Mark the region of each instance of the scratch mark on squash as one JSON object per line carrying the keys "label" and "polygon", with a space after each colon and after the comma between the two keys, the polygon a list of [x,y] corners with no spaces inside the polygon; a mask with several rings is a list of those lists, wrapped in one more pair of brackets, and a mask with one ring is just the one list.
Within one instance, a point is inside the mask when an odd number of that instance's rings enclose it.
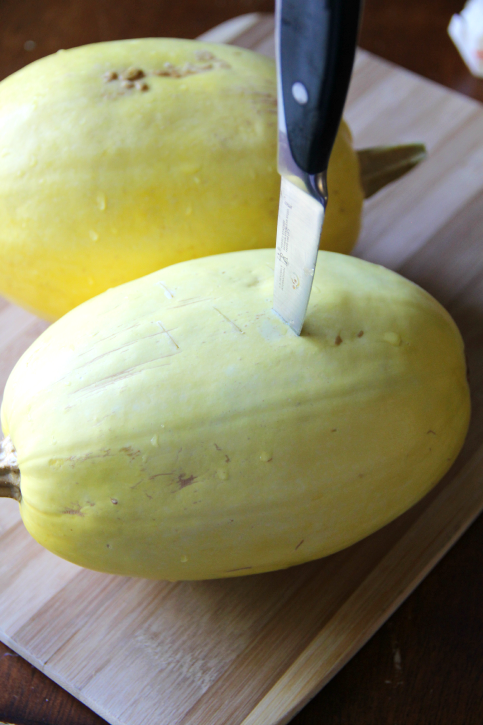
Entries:
{"label": "scratch mark on squash", "polygon": [[131,489],[135,489],[137,486],[143,482],[143,479],[140,480],[131,486],[130,487]]}
{"label": "scratch mark on squash", "polygon": [[78,357],[82,357],[90,352],[92,348],[99,344],[115,337],[137,327],[142,323],[136,322],[128,327],[122,328],[117,332],[115,332],[105,337],[94,340],[90,346],[90,349],[84,352],[79,354]]}
{"label": "scratch mark on squash", "polygon": [[185,301],[178,305],[168,308],[171,309],[176,309],[193,304],[197,304],[203,302],[209,301],[213,299],[214,298],[208,297],[210,298],[192,298]]}
{"label": "scratch mark on squash", "polygon": [[165,329],[161,322],[158,319],[157,324],[160,328],[162,330],[162,334],[166,334],[174,346],[179,350],[179,346],[174,339],[170,334],[168,330]]}
{"label": "scratch mark on squash", "polygon": [[304,543],[304,539],[303,538],[295,548],[295,550],[298,550],[300,546]]}
{"label": "scratch mark on squash", "polygon": [[[131,367],[112,374],[99,381],[87,385],[71,393],[71,395],[94,393],[99,390],[111,384],[115,384],[119,381],[147,371],[169,365],[171,363],[164,363],[160,365],[154,365],[150,367],[144,367],[151,363],[155,363],[162,359],[169,358],[180,353],[178,352],[173,352],[168,354],[154,358],[150,360],[139,363]],[[144,368],[145,369],[138,369],[136,368]]]}
{"label": "scratch mark on squash", "polygon": [[236,324],[222,312],[218,309],[218,308],[214,307],[212,308],[221,315],[235,330],[241,334],[245,334]]}
{"label": "scratch mark on squash", "polygon": [[100,425],[101,422],[107,418],[110,418],[111,416],[111,414],[108,414],[99,419],[94,421],[94,426],[96,426]]}
{"label": "scratch mark on squash", "polygon": [[[94,363],[103,358],[126,348],[139,343],[140,339],[144,340],[153,337],[161,335],[167,331],[163,328],[162,332],[158,332],[151,335],[146,335],[139,339],[137,338],[126,343],[117,348],[112,349],[105,352],[75,368],[77,370]],[[171,336],[168,335],[170,338],[172,340]]]}
{"label": "scratch mark on squash", "polygon": [[165,291],[166,296],[170,299],[174,298],[175,297],[174,293],[162,282],[160,281],[156,283],[156,284],[164,289]]}
{"label": "scratch mark on squash", "polygon": [[242,567],[229,570],[226,570],[226,573],[231,573],[239,571],[248,570],[249,570],[253,568],[252,566],[245,566],[247,567]]}

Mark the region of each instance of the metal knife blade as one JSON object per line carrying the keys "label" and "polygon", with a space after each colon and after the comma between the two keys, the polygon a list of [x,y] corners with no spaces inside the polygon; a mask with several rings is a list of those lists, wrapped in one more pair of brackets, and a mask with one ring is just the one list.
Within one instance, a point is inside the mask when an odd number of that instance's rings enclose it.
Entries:
{"label": "metal knife blade", "polygon": [[325,212],[324,206],[306,192],[282,176],[278,218],[273,308],[299,336],[304,321],[309,300],[317,258],[321,230]]}
{"label": "metal knife blade", "polygon": [[317,258],[319,242],[328,198],[326,177],[329,158],[340,121],[351,75],[355,52],[361,5],[361,0],[276,0],[276,47],[278,98],[278,170],[282,177],[277,234],[273,308],[299,336],[303,325],[310,296]]}

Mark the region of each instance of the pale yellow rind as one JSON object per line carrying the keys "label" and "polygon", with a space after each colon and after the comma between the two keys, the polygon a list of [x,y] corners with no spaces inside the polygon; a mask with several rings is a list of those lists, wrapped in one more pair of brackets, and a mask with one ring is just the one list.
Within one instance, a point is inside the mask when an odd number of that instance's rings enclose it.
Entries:
{"label": "pale yellow rind", "polygon": [[[0,83],[0,294],[51,321],[101,291],[183,260],[242,249],[270,247],[275,244],[280,178],[276,169],[276,86],[273,60],[252,52],[229,46],[174,39],[144,39],[100,43],[63,51],[35,62]],[[329,168],[330,200],[321,245],[334,251],[349,252],[358,237],[362,199],[358,162],[346,125],[341,127]],[[129,88],[120,76],[131,66],[146,74]],[[155,75],[165,71],[165,64],[170,62],[180,77]],[[107,80],[114,71],[120,77]]]}
{"label": "pale yellow rind", "polygon": [[262,250],[216,256],[179,264],[107,292],[77,308],[49,328],[20,359],[6,386],[1,419],[17,450],[22,492],[21,513],[27,529],[41,544],[57,554],[86,567],[125,575],[174,579],[198,579],[248,574],[286,567],[332,553],[375,531],[416,502],[442,477],[460,451],[468,426],[470,406],[462,339],[450,316],[429,294],[391,271],[348,256],[320,252],[304,335],[297,337],[271,311],[274,251]]}

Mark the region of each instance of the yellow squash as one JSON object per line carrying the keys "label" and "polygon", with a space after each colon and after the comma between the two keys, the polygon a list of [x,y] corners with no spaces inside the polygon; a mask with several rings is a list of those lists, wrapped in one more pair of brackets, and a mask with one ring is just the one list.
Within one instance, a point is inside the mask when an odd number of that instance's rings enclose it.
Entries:
{"label": "yellow squash", "polygon": [[[60,52],[35,62],[0,83],[0,294],[51,321],[106,289],[183,260],[242,249],[274,246],[280,181],[276,168],[276,86],[273,60],[240,48],[179,39],[143,39],[94,44]],[[357,239],[363,198],[358,161],[347,126],[342,123],[329,168],[330,203],[322,237],[322,248],[349,253]]]}
{"label": "yellow squash", "polygon": [[389,270],[348,256],[321,251],[303,335],[298,337],[271,311],[274,251],[259,249],[184,262],[108,291],[78,307],[48,329],[21,358],[8,380],[2,410],[2,423],[6,434],[0,491],[18,499],[25,526],[40,543],[58,555],[91,569],[147,578],[197,579],[243,575],[291,566],[341,549],[376,530],[411,506],[441,478],[458,454],[467,430],[470,406],[462,339],[450,316],[428,293]]}

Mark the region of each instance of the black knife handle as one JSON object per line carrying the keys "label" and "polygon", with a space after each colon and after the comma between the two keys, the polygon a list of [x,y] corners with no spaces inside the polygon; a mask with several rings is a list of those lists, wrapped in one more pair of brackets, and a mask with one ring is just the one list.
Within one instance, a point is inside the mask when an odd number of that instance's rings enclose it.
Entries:
{"label": "black knife handle", "polygon": [[281,71],[281,84],[288,140],[293,159],[302,171],[311,174],[319,174],[327,169],[329,158],[343,111],[354,60],[362,0],[281,0],[279,48]]}

